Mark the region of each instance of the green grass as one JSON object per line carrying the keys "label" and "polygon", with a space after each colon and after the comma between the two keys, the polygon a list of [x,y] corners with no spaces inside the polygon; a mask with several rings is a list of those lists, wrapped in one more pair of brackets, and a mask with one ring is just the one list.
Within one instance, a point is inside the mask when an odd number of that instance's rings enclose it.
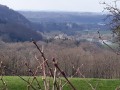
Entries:
{"label": "green grass", "polygon": [[[116,87],[120,86],[120,80],[118,79],[94,79],[90,78],[92,79],[87,78],[89,79],[75,78],[71,78],[70,80],[76,88],[78,90],[92,90],[90,86],[90,85],[87,84],[86,81],[92,84],[94,88],[95,86],[96,88],[96,83],[97,85],[97,90],[115,90]],[[27,83],[20,79],[19,77],[15,76],[6,76],[3,78],[7,85],[8,89],[9,90],[27,90]],[[68,84],[66,84],[66,87],[65,85],[64,90],[72,90]],[[41,77],[38,77],[38,81],[39,80],[42,87],[43,87],[42,81]],[[0,90],[2,90],[3,86],[0,80]],[[22,77],[25,78],[27,81],[28,79],[28,77]],[[36,86],[36,84],[34,81],[34,86]],[[52,84],[52,81],[51,82]]]}

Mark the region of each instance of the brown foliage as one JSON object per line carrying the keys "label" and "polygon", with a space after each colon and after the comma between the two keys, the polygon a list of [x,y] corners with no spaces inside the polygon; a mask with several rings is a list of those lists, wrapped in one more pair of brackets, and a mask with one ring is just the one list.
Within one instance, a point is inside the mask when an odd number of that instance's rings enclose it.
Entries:
{"label": "brown foliage", "polygon": [[[75,73],[78,67],[80,67],[80,70],[82,74],[86,77],[107,78],[119,78],[120,76],[120,69],[119,71],[120,65],[119,56],[114,53],[111,51],[106,49],[102,49],[94,44],[92,43],[83,43],[78,46],[74,45],[74,42],[71,46],[68,42],[69,46],[68,48],[66,45],[60,45],[57,43],[50,43],[38,42],[38,46],[41,47],[42,47],[43,44],[43,49],[45,53],[45,57],[49,60],[48,63],[50,67],[54,67],[52,63],[53,63],[52,61],[53,57],[57,59],[59,65],[64,72],[65,70],[65,74],[70,77],[70,76],[74,76],[73,75],[76,77],[78,76],[82,77],[82,76],[78,74],[74,75]],[[31,73],[29,73],[28,69],[25,65],[25,63],[27,63],[30,69],[34,71],[39,63],[38,62],[36,59],[39,59],[42,63],[42,59],[38,51],[35,46],[31,43],[30,42],[18,43],[5,43],[1,42],[0,47],[0,59],[7,68],[5,68],[4,74],[7,75],[31,75]],[[36,73],[38,74],[36,75],[42,75],[41,71]],[[49,75],[48,69],[46,72]],[[10,71],[11,70],[13,71]]]}

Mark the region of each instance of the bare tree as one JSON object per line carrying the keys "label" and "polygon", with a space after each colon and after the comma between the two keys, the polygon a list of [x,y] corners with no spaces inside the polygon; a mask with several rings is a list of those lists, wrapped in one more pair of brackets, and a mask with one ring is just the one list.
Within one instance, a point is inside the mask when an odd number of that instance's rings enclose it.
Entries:
{"label": "bare tree", "polygon": [[106,18],[106,20],[110,23],[108,24],[111,29],[113,33],[113,37],[115,38],[115,42],[119,44],[119,48],[120,46],[120,10],[119,6],[120,0],[116,0],[111,4],[109,4],[105,2],[101,3],[105,5],[104,11],[105,10],[109,11],[108,12],[108,14]]}

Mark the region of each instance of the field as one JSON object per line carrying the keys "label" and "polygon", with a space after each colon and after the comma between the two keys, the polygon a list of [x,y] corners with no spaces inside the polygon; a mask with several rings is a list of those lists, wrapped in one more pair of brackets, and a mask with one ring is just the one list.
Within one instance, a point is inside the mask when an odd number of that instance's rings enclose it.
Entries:
{"label": "field", "polygon": [[[115,90],[117,86],[118,88],[120,85],[120,80],[118,79],[96,79],[90,78],[92,79],[88,78],[86,79],[78,78],[74,78],[70,79],[69,77],[70,80],[76,88],[78,90],[92,90],[89,84],[90,84],[95,88],[96,86],[96,90]],[[15,76],[6,76],[3,78],[7,85],[8,89],[9,90],[27,90],[27,83],[20,79],[19,77]],[[66,85],[63,90],[71,90],[71,89],[66,83]],[[42,85],[42,81],[41,77],[38,77],[38,80],[40,81],[41,87]],[[2,90],[3,86],[1,82],[0,83],[0,90]],[[22,77],[27,80],[28,80],[28,77]],[[44,90],[43,88],[42,90]],[[52,84],[52,81],[51,82]]]}

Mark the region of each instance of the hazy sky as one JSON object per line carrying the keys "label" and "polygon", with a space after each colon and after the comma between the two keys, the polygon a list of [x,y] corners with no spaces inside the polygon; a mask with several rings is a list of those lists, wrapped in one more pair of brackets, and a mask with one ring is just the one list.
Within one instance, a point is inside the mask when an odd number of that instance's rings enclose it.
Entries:
{"label": "hazy sky", "polygon": [[103,6],[98,3],[100,2],[104,2],[102,1],[111,2],[115,0],[0,0],[0,4],[6,5],[11,8],[15,10],[29,10],[33,11],[31,10],[39,11],[43,10],[44,11],[78,11],[93,12],[102,12],[103,8]]}

